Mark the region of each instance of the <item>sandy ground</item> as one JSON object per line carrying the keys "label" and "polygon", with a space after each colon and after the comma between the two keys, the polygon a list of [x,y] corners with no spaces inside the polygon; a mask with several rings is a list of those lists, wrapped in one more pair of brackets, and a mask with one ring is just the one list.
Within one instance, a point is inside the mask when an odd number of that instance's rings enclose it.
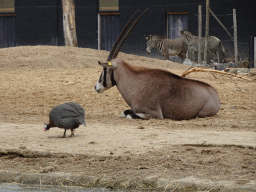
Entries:
{"label": "sandy ground", "polygon": [[[187,183],[194,187],[193,190],[201,190],[200,186],[205,190],[230,190],[236,187],[242,187],[252,190],[256,185],[256,83],[218,74],[202,73],[190,73],[188,77],[202,80],[214,86],[218,92],[222,104],[221,109],[217,115],[212,117],[180,121],[150,119],[152,120],[130,120],[119,117],[122,111],[128,108],[115,86],[101,95],[94,91],[94,87],[100,75],[102,68],[97,64],[97,60],[103,60],[107,58],[108,52],[82,48],[77,48],[42,46],[28,47],[30,46],[0,49],[0,127],[1,131],[0,140],[0,173],[11,172],[41,174],[66,173],[78,175],[98,177],[98,179],[94,186],[128,189],[164,190],[178,190],[182,188],[182,183]],[[70,101],[79,103],[85,108],[87,127],[81,126],[75,131],[75,137],[60,138],[63,133],[62,129],[55,128],[43,133],[43,124],[47,123],[49,111],[56,105]],[[120,53],[119,56],[134,65],[165,69],[180,75],[189,67],[184,65],[161,60]],[[107,177],[109,181],[103,184],[99,180]],[[33,155],[23,155],[29,153],[38,154],[36,159]],[[39,155],[38,152],[46,153],[49,155]],[[3,181],[19,181],[11,179]],[[67,156],[59,156],[60,153]],[[71,133],[67,130],[67,135]]]}

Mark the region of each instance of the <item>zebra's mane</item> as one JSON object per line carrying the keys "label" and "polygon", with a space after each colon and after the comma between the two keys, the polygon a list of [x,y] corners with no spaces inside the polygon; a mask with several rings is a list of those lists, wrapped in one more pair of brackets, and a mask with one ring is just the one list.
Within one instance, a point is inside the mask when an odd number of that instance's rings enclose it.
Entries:
{"label": "zebra's mane", "polygon": [[153,36],[152,34],[152,38],[154,36],[158,38],[159,39],[164,39],[168,38],[164,35],[162,35],[154,34]]}
{"label": "zebra's mane", "polygon": [[184,33],[190,36],[197,36],[195,34],[186,30],[182,30],[183,32]]}

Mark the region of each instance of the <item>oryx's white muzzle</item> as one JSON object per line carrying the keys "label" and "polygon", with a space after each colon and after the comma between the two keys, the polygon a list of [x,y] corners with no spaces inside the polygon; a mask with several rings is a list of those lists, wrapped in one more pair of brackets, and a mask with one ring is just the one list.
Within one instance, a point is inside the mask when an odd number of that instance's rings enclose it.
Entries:
{"label": "oryx's white muzzle", "polygon": [[106,89],[103,85],[102,83],[97,82],[95,86],[95,91],[97,91],[99,93],[103,93]]}

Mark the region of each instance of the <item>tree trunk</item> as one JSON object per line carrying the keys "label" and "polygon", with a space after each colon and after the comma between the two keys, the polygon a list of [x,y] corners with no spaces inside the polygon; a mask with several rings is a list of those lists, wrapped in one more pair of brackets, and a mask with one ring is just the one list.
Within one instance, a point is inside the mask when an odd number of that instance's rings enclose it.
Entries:
{"label": "tree trunk", "polygon": [[78,46],[76,33],[75,16],[75,0],[62,0],[63,16],[63,26],[64,34],[65,46],[77,47]]}

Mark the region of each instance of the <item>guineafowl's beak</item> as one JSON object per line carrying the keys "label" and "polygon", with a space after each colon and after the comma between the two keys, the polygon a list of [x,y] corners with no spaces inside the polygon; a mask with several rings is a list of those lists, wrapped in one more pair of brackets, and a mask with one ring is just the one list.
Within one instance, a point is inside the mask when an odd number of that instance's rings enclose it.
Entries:
{"label": "guineafowl's beak", "polygon": [[84,122],[83,121],[82,125],[86,126],[86,123]]}
{"label": "guineafowl's beak", "polygon": [[47,129],[47,125],[45,123],[43,131],[44,130],[46,133]]}

